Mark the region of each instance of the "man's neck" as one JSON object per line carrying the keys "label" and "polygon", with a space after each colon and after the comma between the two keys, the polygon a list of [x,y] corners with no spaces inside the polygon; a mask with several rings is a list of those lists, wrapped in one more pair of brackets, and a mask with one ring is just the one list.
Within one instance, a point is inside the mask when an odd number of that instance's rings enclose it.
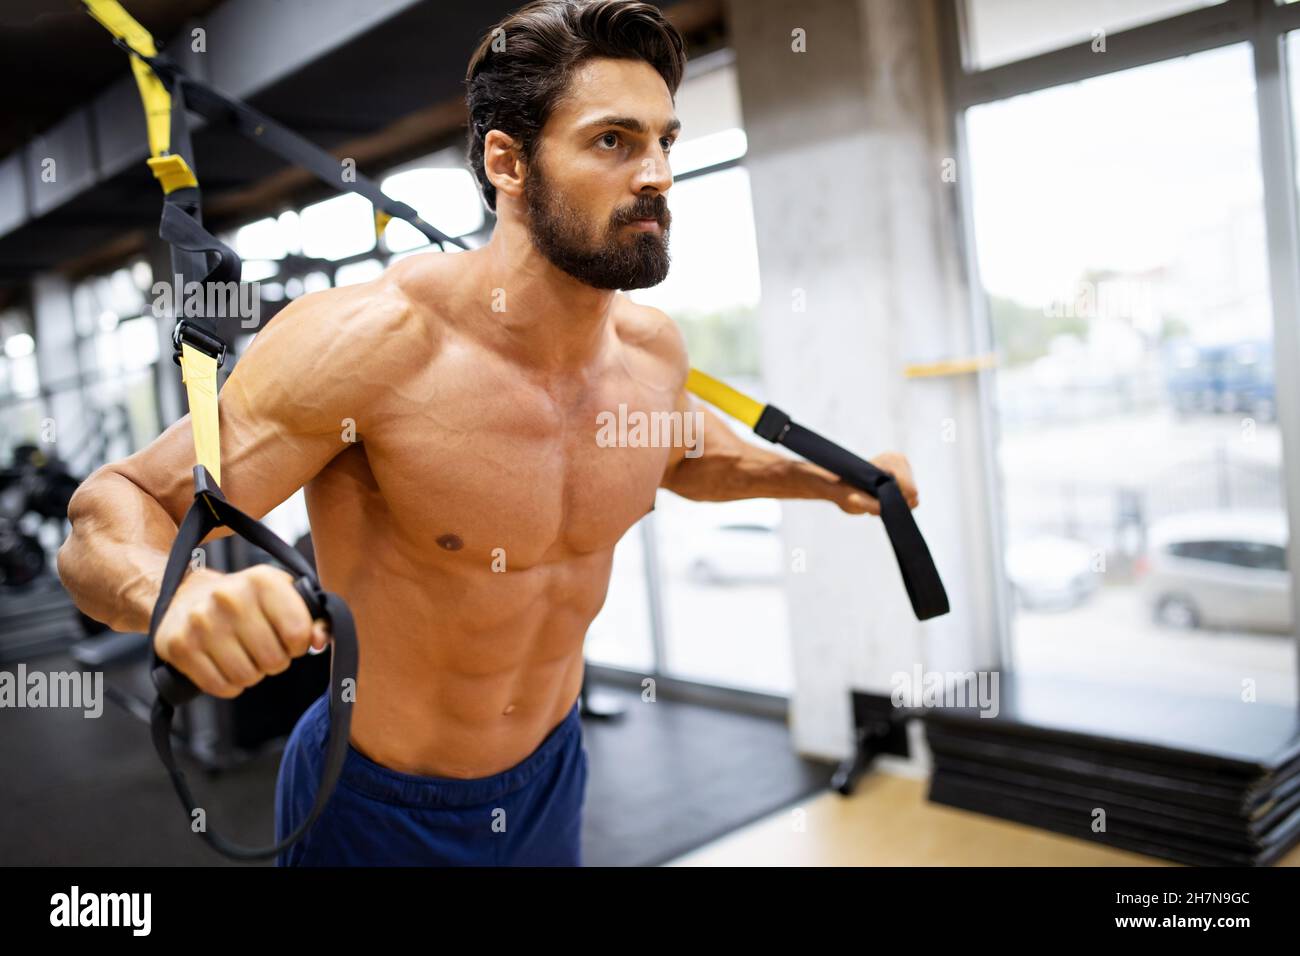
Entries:
{"label": "man's neck", "polygon": [[487,297],[481,305],[486,324],[481,328],[485,342],[518,364],[544,374],[565,373],[582,369],[598,356],[605,342],[616,291],[593,288],[557,268],[536,249],[525,231],[499,222],[490,241],[473,255],[478,279],[470,285]]}

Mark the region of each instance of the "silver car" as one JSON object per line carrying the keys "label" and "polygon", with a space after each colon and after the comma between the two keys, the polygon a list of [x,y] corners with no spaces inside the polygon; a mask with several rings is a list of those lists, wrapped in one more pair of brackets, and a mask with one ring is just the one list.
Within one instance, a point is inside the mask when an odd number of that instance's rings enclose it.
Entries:
{"label": "silver car", "polygon": [[1288,530],[1286,516],[1282,511],[1224,510],[1181,514],[1155,523],[1150,529],[1147,573],[1143,581],[1144,595],[1156,621],[1172,627],[1227,629],[1270,632],[1290,632],[1293,620],[1287,554]]}

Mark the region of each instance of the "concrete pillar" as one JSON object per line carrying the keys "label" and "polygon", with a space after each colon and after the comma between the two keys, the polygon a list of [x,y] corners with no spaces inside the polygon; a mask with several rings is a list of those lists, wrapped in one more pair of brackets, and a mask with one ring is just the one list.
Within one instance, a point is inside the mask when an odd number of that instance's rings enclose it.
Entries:
{"label": "concrete pillar", "polygon": [[745,127],[762,277],[760,322],[767,397],[800,421],[868,457],[890,449],[907,454],[917,475],[922,506],[914,513],[943,575],[953,608],[951,615],[922,624],[915,621],[882,526],[876,518],[847,516],[825,501],[783,503],[785,548],[804,550],[807,570],[787,573],[795,672],[792,725],[796,746],[803,753],[842,757],[851,751],[850,687],[889,694],[891,675],[920,663],[929,670],[989,669],[998,663],[989,538],[985,526],[988,492],[980,478],[986,458],[975,378],[906,379],[904,366],[971,353],[970,304],[960,254],[956,185],[941,174],[952,155],[939,66],[939,44],[932,0],[731,0],[729,10]]}

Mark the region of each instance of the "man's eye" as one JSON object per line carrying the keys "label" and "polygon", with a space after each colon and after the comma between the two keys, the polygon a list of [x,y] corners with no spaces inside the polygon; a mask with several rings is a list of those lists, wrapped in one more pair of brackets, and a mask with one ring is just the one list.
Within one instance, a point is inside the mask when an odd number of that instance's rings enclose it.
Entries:
{"label": "man's eye", "polygon": [[607,145],[609,148],[613,148],[618,142],[618,134],[610,132],[602,135],[600,142]]}
{"label": "man's eye", "polygon": [[670,151],[675,141],[672,137],[663,137],[661,140],[665,153]]}

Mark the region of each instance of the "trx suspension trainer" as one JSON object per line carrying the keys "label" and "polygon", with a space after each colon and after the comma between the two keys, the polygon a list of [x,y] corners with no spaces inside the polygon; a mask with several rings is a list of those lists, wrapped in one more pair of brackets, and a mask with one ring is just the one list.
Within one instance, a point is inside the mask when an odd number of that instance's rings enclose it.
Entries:
{"label": "trx suspension trainer", "polygon": [[[315,619],[325,621],[331,637],[330,724],[322,775],[311,812],[296,830],[272,846],[251,848],[234,843],[206,827],[199,833],[216,851],[238,860],[271,858],[301,838],[323,810],[334,790],[347,752],[352,710],[359,651],[352,613],[341,597],[323,590],[314,570],[302,555],[261,523],[231,505],[222,494],[216,376],[228,352],[214,316],[188,314],[195,310],[189,304],[173,330],[174,360],[182,370],[195,446],[194,498],[170,551],[149,632],[157,699],[152,710],[151,728],[154,744],[191,819],[198,807],[172,752],[171,728],[176,709],[200,695],[199,688],[152,650],[155,635],[190,564],[192,552],[212,530],[225,527],[271,554],[296,576],[295,587]],[[342,182],[335,157],[258,111],[185,74],[174,61],[158,51],[150,34],[115,0],[81,0],[89,13],[114,36],[114,42],[128,53],[145,111],[150,155],[147,163],[163,188],[164,200],[159,236],[170,244],[173,272],[185,285],[238,282],[242,271],[239,256],[202,226],[200,189],[193,169],[188,110],[216,123],[226,123],[273,154],[307,170],[337,190],[360,194],[373,204],[377,233],[394,217],[407,221],[435,244],[467,246],[424,221],[411,206],[386,196],[373,181],[357,173],[354,181]],[[693,368],[686,384],[691,392],[747,425],[765,439],[784,446],[876,498],[915,616],[922,621],[949,612],[948,600],[930,552],[892,475],[795,422],[777,407],[763,404]]]}

